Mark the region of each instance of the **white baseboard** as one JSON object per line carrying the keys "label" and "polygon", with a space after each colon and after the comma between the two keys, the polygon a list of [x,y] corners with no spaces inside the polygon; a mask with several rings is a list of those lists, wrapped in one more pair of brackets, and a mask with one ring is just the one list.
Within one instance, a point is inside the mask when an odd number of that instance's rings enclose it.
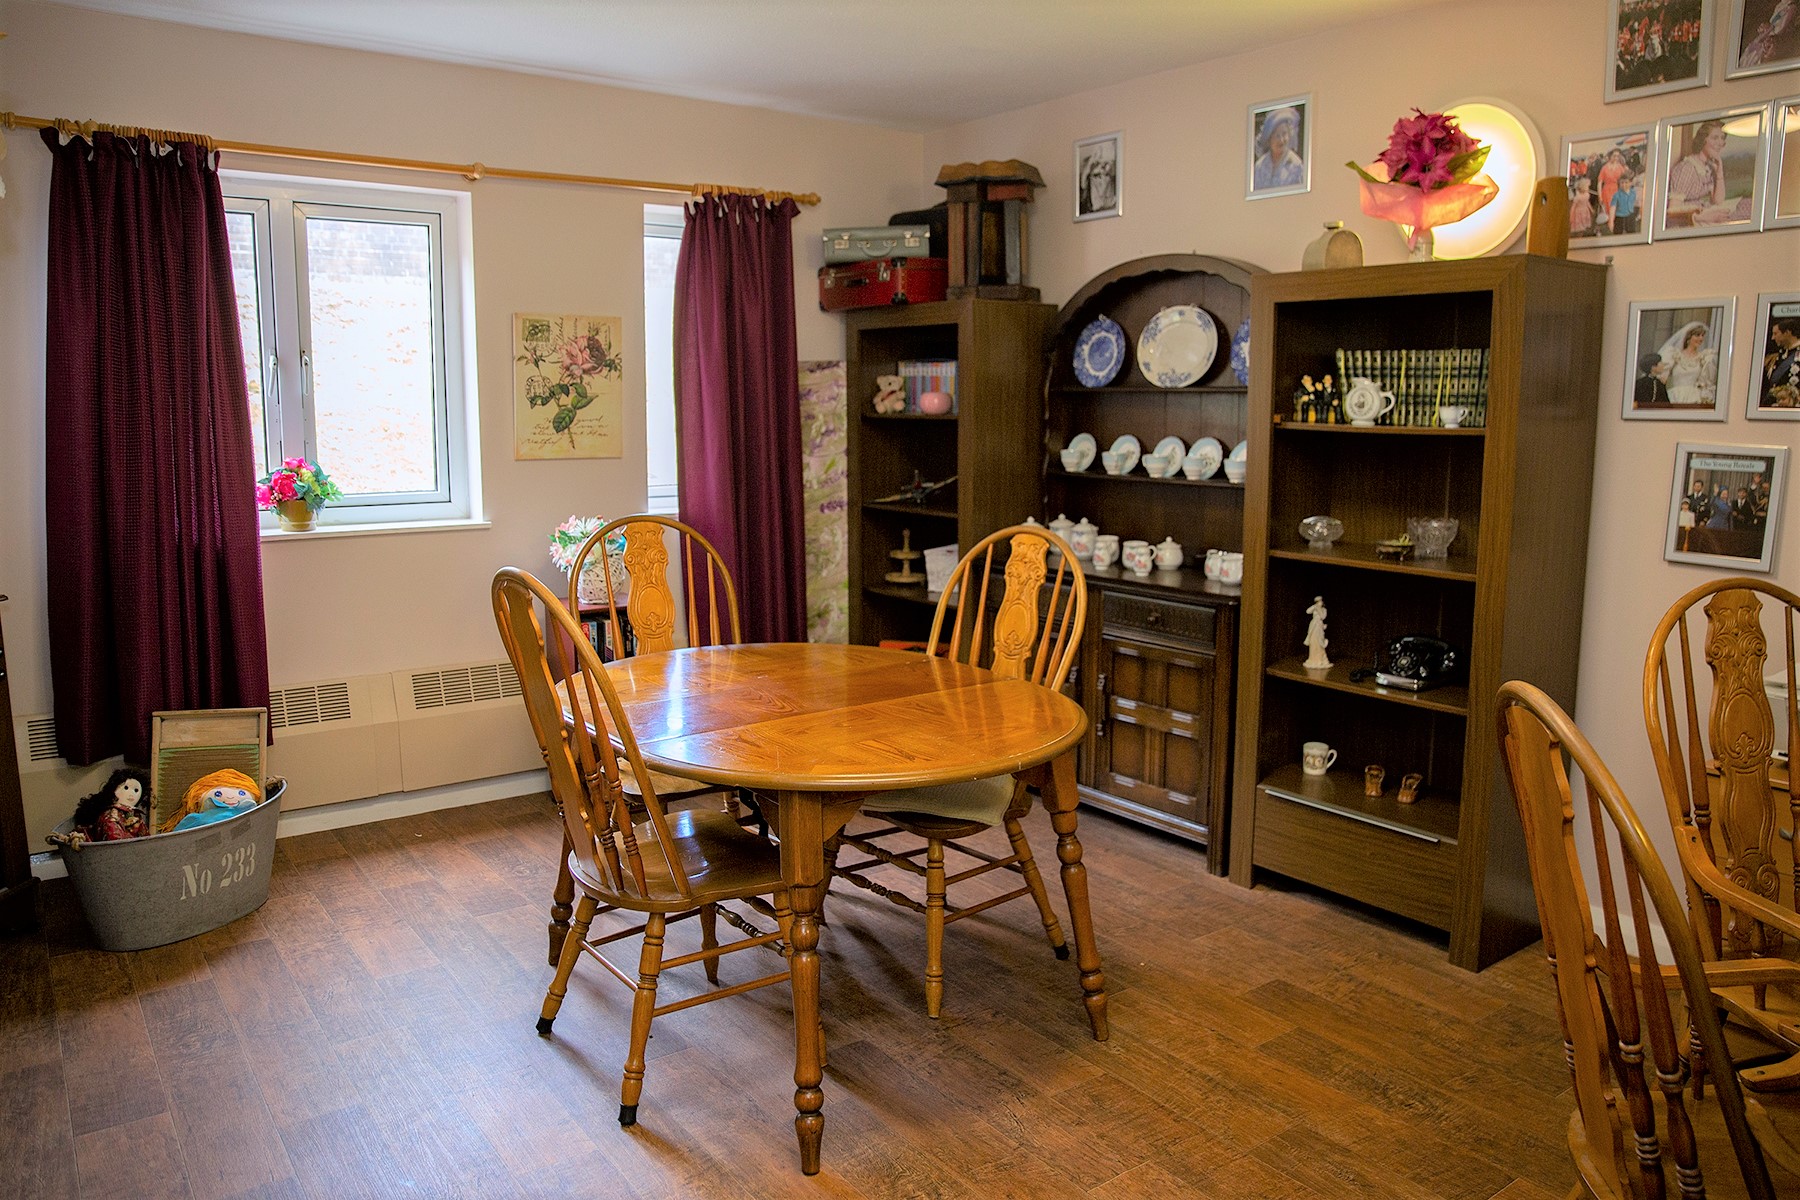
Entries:
{"label": "white baseboard", "polygon": [[[276,837],[285,838],[493,801],[548,790],[548,773],[542,769],[484,779],[303,809],[280,816]],[[32,855],[32,874],[40,880],[63,878],[67,873],[58,851],[49,851]]]}

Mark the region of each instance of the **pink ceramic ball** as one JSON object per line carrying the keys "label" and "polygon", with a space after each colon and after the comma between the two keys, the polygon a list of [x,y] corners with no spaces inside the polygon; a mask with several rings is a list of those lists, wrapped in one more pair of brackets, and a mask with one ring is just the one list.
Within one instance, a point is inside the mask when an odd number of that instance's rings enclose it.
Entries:
{"label": "pink ceramic ball", "polygon": [[950,413],[952,406],[952,400],[949,394],[941,391],[929,391],[921,394],[918,401],[920,412],[929,415],[944,415]]}

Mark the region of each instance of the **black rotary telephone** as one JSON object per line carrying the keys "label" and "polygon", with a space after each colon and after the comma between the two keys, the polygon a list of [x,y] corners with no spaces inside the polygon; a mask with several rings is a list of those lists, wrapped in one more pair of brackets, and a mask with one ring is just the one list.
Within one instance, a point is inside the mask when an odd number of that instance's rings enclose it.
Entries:
{"label": "black rotary telephone", "polygon": [[1459,652],[1445,641],[1431,636],[1409,635],[1392,639],[1378,654],[1374,673],[1377,684],[1411,690],[1425,690],[1451,681],[1461,674],[1463,666]]}

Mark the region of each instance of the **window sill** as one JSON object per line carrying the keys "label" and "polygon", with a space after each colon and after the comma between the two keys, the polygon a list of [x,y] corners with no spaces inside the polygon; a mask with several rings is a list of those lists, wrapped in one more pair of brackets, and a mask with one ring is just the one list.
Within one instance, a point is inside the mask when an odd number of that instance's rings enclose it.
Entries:
{"label": "window sill", "polygon": [[277,528],[260,529],[260,538],[264,542],[394,534],[487,529],[491,527],[491,522],[481,519],[470,518],[405,522],[367,523],[318,526],[309,531],[290,531]]}

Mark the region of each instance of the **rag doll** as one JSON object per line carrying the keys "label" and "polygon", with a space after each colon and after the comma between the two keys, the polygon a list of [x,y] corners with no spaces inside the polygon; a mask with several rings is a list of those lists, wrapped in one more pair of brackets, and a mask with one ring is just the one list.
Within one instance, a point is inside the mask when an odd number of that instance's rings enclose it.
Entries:
{"label": "rag doll", "polygon": [[138,768],[124,767],[114,771],[102,788],[79,802],[74,814],[74,833],[87,840],[98,841],[123,840],[148,835],[151,831],[148,816],[151,800],[148,773]]}
{"label": "rag doll", "polygon": [[163,832],[185,830],[221,821],[250,810],[260,803],[262,796],[260,787],[246,775],[231,769],[222,769],[203,776],[190,786],[186,793],[177,817],[165,823]]}

